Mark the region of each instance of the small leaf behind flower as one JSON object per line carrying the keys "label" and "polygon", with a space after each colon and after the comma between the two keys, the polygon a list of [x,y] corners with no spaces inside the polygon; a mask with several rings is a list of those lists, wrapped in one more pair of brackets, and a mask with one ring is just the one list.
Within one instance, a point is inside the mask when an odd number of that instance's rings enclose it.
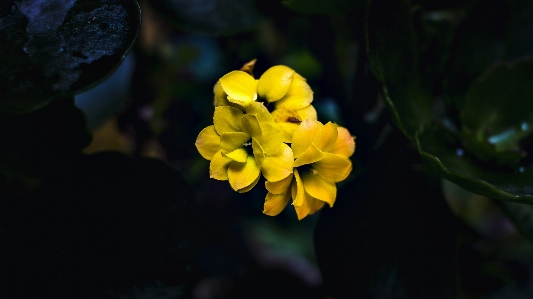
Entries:
{"label": "small leaf behind flower", "polygon": [[461,116],[463,133],[470,136],[469,140],[472,149],[484,148],[480,154],[485,160],[508,161],[515,165],[523,155],[519,146],[519,142],[533,132],[533,60],[525,60],[511,65],[502,64],[490,70],[471,86],[466,96],[466,101]]}

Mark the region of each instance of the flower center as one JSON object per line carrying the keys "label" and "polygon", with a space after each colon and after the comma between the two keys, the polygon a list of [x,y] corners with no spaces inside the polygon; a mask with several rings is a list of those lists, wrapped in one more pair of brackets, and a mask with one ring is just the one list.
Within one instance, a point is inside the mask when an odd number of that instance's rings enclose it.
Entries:
{"label": "flower center", "polygon": [[308,172],[309,172],[315,175],[319,173],[318,172],[317,170],[313,168],[311,164],[307,164],[297,167],[299,173]]}
{"label": "flower center", "polygon": [[243,147],[246,151],[248,155],[252,155],[253,157],[253,151],[251,138],[249,141],[243,144]]}
{"label": "flower center", "polygon": [[266,99],[258,96],[257,98],[257,102],[260,102],[264,104],[264,105],[270,113],[272,113],[274,109],[274,104],[269,103]]}

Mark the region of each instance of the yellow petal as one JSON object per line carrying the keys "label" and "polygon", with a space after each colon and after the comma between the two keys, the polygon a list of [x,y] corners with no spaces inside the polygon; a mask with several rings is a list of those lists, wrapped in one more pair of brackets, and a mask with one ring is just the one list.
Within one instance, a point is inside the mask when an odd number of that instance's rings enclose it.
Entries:
{"label": "yellow petal", "polygon": [[301,120],[311,119],[312,120],[317,120],[317,113],[315,108],[311,105],[308,106],[302,109],[300,109],[296,111],[300,117]]}
{"label": "yellow petal", "polygon": [[230,102],[245,106],[249,103],[256,100],[257,96],[256,92],[257,88],[257,83],[255,79],[250,75],[242,71],[233,71],[223,76],[220,80],[219,79],[222,88],[227,95]]}
{"label": "yellow petal", "polygon": [[207,160],[211,160],[216,153],[221,149],[220,140],[220,136],[216,132],[214,126],[208,126],[201,131],[198,136],[195,144],[200,154]]}
{"label": "yellow petal", "polygon": [[317,148],[324,152],[328,152],[329,150],[333,149],[336,143],[337,137],[338,135],[337,126],[331,122],[328,122],[318,134],[314,140],[313,143]]}
{"label": "yellow petal", "polygon": [[305,197],[305,192],[304,188],[303,183],[297,169],[294,169],[294,176],[295,180],[292,182],[291,186],[291,190],[293,202],[294,207],[295,206],[300,206],[304,203]]}
{"label": "yellow petal", "polygon": [[305,191],[311,196],[317,199],[328,203],[331,208],[335,202],[337,190],[335,183],[327,181],[322,178],[318,175],[311,172],[304,172],[301,177],[304,187]]}
{"label": "yellow petal", "polygon": [[271,114],[278,127],[282,130],[284,139],[283,138],[283,142],[290,143],[292,142],[292,137],[302,120],[297,112],[292,110],[282,109],[275,109]]}
{"label": "yellow petal", "polygon": [[313,169],[323,178],[326,180],[334,182],[339,182],[345,179],[350,173],[352,169],[352,165],[351,161],[347,158],[343,156],[335,154],[325,153],[325,157],[319,161],[312,164]]}
{"label": "yellow petal", "polygon": [[227,132],[242,132],[241,125],[241,120],[243,116],[243,112],[238,109],[232,107],[226,106],[220,106],[215,108],[214,116],[213,119],[216,132],[220,135]]}
{"label": "yellow petal", "polygon": [[252,146],[253,154],[256,160],[257,165],[260,167],[262,167],[265,156],[264,150],[263,149],[259,143],[254,139],[252,139]]}
{"label": "yellow petal", "polygon": [[329,152],[347,157],[350,157],[354,153],[355,149],[355,136],[351,136],[350,132],[346,128],[342,127],[337,127],[338,133],[338,137],[334,146]]}
{"label": "yellow petal", "polygon": [[256,116],[251,114],[245,114],[241,120],[241,125],[242,131],[249,135],[250,136],[258,136],[262,134],[261,127],[258,120]]}
{"label": "yellow petal", "polygon": [[240,148],[228,153],[222,154],[225,156],[233,160],[241,163],[245,163],[247,160],[248,154],[246,150],[242,148]]}
{"label": "yellow petal", "polygon": [[293,142],[292,141],[292,137],[297,129],[299,125],[299,124],[283,122],[279,122],[281,123],[278,123],[278,127],[283,133],[283,138],[282,142],[289,143]]}
{"label": "yellow petal", "polygon": [[252,139],[254,139],[260,144],[264,151],[265,155],[271,155],[275,154],[279,152],[283,141],[283,132],[274,124],[261,124],[261,135],[252,136]]}
{"label": "yellow petal", "polygon": [[283,193],[279,194],[273,194],[269,192],[266,197],[264,205],[263,213],[270,216],[275,216],[279,214],[285,208],[288,203],[290,199],[290,193],[288,189],[288,187]]}
{"label": "yellow petal", "polygon": [[295,209],[297,214],[298,219],[301,220],[307,216],[313,214],[319,210],[324,206],[325,202],[319,200],[307,194],[304,202],[305,203],[300,206],[294,206]]}
{"label": "yellow petal", "polygon": [[290,87],[293,78],[294,70],[282,65],[277,65],[279,66],[274,66],[267,70],[260,78],[257,86],[257,90],[260,96],[266,99],[270,103],[276,101],[280,99],[286,94]]}
{"label": "yellow petal", "polygon": [[222,149],[228,152],[231,152],[239,148],[242,148],[245,143],[251,138],[248,134],[241,132],[225,132],[227,133],[223,133],[220,137],[220,145]]}
{"label": "yellow petal", "polygon": [[218,80],[214,87],[214,105],[215,107],[220,106],[229,106],[230,102],[227,99],[227,95],[224,91],[219,81]]}
{"label": "yellow petal", "polygon": [[275,109],[271,114],[279,128],[281,129],[284,135],[284,140],[282,141],[291,144],[294,133],[298,128],[301,122],[306,119],[317,120],[317,116],[316,109],[311,105],[307,107],[299,110]]}
{"label": "yellow petal", "polygon": [[260,178],[260,176],[258,176],[253,183],[246,187],[241,189],[237,190],[237,192],[242,193],[248,192],[249,191],[254,187],[256,186]]}
{"label": "yellow petal", "polygon": [[249,186],[254,183],[260,174],[260,170],[255,161],[254,157],[249,154],[245,163],[233,161],[230,165],[228,169],[228,177],[231,187],[236,191],[243,189]]}
{"label": "yellow petal", "polygon": [[311,144],[303,154],[298,158],[294,161],[294,167],[298,167],[307,164],[315,163],[315,162],[319,161],[325,157],[325,153],[324,153],[317,148],[314,144]]}
{"label": "yellow petal", "polygon": [[269,192],[273,194],[280,194],[286,191],[288,191],[294,175],[291,173],[288,177],[280,181],[274,182],[265,181],[265,186],[268,191]]}
{"label": "yellow petal", "polygon": [[265,156],[261,167],[261,171],[267,181],[274,182],[280,181],[286,178],[293,173],[293,166],[294,160],[291,148],[287,144],[281,143],[281,149],[275,155]]}
{"label": "yellow petal", "polygon": [[277,108],[271,112],[271,115],[276,123],[284,122],[288,122],[293,123],[298,125],[302,120],[299,115],[297,111],[280,108]]}
{"label": "yellow petal", "polygon": [[276,108],[281,108],[291,110],[296,110],[304,108],[310,105],[313,100],[313,93],[311,89],[303,77],[295,73],[293,77],[291,85],[287,92],[279,101],[275,102]]}
{"label": "yellow petal", "polygon": [[210,177],[217,180],[228,180],[228,169],[229,165],[234,161],[231,159],[226,157],[222,154],[222,150],[219,150],[213,157],[210,164]]}
{"label": "yellow petal", "polygon": [[249,134],[253,138],[260,143],[266,155],[271,155],[277,153],[283,140],[283,133],[280,128],[276,124],[272,116],[266,107],[262,103],[254,102],[247,106],[246,109],[247,113],[243,119],[242,124],[243,130]]}
{"label": "yellow petal", "polygon": [[268,110],[264,105],[262,102],[253,102],[251,103],[245,107],[246,113],[249,114],[256,116],[257,119],[260,124],[267,123],[272,124],[274,121],[274,119]]}
{"label": "yellow petal", "polygon": [[222,106],[230,106],[238,109],[242,111],[244,108],[240,105],[230,102],[227,95],[222,88],[222,87],[219,80],[217,82],[214,87],[214,105],[215,107]]}
{"label": "yellow petal", "polygon": [[311,144],[320,131],[324,127],[321,123],[315,120],[308,120],[310,119],[302,121],[298,128],[294,133],[292,141],[292,148],[295,158],[299,158],[307,149]]}

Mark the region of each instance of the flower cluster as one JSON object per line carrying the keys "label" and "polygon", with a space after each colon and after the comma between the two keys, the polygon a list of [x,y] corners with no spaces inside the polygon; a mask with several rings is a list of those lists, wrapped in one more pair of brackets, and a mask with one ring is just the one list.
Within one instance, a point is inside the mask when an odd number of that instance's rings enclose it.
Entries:
{"label": "flower cluster", "polygon": [[246,192],[252,189],[263,175],[266,180],[265,185],[268,191],[264,206],[264,213],[273,216],[279,214],[285,207],[291,198],[299,219],[320,210],[326,203],[333,207],[336,197],[336,183],[346,179],[352,169],[352,164],[349,158],[355,151],[355,142],[348,130],[330,122],[324,125],[317,120],[317,113],[312,105],[313,93],[306,80],[289,67],[279,65],[268,69],[257,81],[251,74],[243,70],[230,72],[219,79],[214,88],[214,100],[215,110],[212,125],[207,127],[200,132],[196,141],[196,146],[201,155],[210,162],[210,177],[219,180],[228,180],[231,187],[238,192]]}

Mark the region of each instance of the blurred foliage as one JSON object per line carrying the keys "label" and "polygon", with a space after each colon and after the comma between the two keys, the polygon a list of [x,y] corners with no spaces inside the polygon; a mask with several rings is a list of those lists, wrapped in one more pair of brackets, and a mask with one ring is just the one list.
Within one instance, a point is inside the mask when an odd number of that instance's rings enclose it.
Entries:
{"label": "blurred foliage", "polygon": [[[295,298],[529,298],[533,290],[532,200],[533,196],[533,71],[533,0],[494,1],[378,0],[366,1],[230,0],[97,0],[12,0],[0,2],[0,265],[0,298],[273,298],[285,294]],[[298,222],[291,208],[272,219],[262,214],[265,192],[259,188],[237,196],[225,183],[209,179],[208,164],[195,150],[194,142],[201,129],[213,121],[213,85],[218,78],[256,57],[255,73],[259,75],[273,65],[286,64],[305,77],[312,88],[319,120],[334,119],[358,137],[352,175],[338,187],[336,206]],[[129,49],[131,53],[119,68]]]}
{"label": "blurred foliage", "polygon": [[[516,8],[530,7],[530,1],[494,1],[489,4],[490,10],[483,4],[474,2],[454,12],[416,11],[407,0],[376,0],[370,2],[366,24],[367,46],[370,67],[383,84],[383,96],[390,109],[399,128],[410,138],[417,136],[419,150],[428,166],[434,173],[450,180],[473,192],[500,199],[533,204],[533,165],[527,155],[532,149],[521,144],[532,132],[533,109],[532,102],[533,70],[527,57],[533,53],[533,48],[528,48],[525,36],[516,37],[516,31],[530,22],[530,18]],[[425,59],[425,69],[419,69],[416,57],[436,54],[425,42],[439,39],[435,32],[435,26],[424,26],[426,21],[439,21],[445,24],[441,33],[447,42],[440,45],[443,59]],[[427,70],[434,81],[420,80],[418,76],[425,76]],[[438,129],[436,125],[427,125],[430,121],[446,126],[450,130]],[[421,21],[417,32],[409,25]],[[438,98],[444,98],[444,106],[440,104]],[[492,32],[484,24],[496,28]]]}

